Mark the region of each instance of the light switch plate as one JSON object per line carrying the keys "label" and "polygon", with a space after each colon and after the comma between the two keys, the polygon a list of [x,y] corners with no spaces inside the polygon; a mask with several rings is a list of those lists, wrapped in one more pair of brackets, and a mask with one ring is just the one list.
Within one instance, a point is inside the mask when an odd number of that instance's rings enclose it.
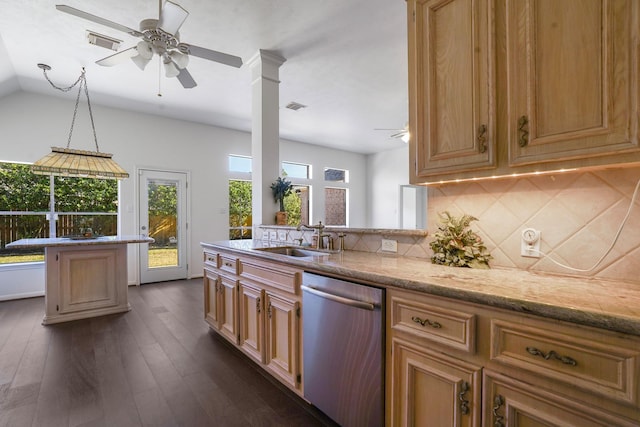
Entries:
{"label": "light switch plate", "polygon": [[385,252],[392,252],[397,253],[397,242],[396,240],[382,239],[381,250]]}
{"label": "light switch plate", "polygon": [[269,234],[269,240],[274,241],[277,239],[277,235],[276,231],[270,231]]}

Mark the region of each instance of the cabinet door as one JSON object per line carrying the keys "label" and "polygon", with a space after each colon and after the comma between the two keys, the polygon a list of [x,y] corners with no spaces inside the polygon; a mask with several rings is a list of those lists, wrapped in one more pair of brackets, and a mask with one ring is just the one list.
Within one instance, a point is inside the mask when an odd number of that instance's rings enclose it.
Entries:
{"label": "cabinet door", "polygon": [[456,427],[479,426],[481,417],[480,394],[481,367],[476,366],[441,353],[432,352],[398,339],[392,339],[392,374],[391,423],[395,426],[423,426]]}
{"label": "cabinet door", "polygon": [[483,379],[484,413],[484,425],[498,427],[562,427],[569,426],[592,427],[630,427],[638,425],[636,421],[626,419],[564,396],[557,395],[507,377],[489,370],[485,370]]}
{"label": "cabinet door", "polygon": [[241,282],[239,294],[240,302],[240,332],[239,336],[240,344],[247,354],[262,364],[264,355],[263,356],[264,317],[263,315],[264,291],[260,289]]}
{"label": "cabinet door", "polygon": [[205,321],[212,327],[216,329],[220,328],[219,319],[219,311],[220,287],[218,275],[212,271],[205,269],[204,272],[204,307]]}
{"label": "cabinet door", "polygon": [[410,0],[408,4],[409,72],[410,161],[412,172],[412,182],[420,182],[420,178],[443,173],[495,167],[494,109],[495,87],[492,80],[494,71],[493,46],[493,0]]}
{"label": "cabinet door", "polygon": [[266,362],[267,367],[284,382],[295,388],[300,388],[299,367],[299,322],[298,311],[299,303],[274,295],[267,291],[265,295],[266,301]]}
{"label": "cabinet door", "polygon": [[235,344],[238,344],[238,310],[237,305],[238,281],[228,277],[221,275],[219,276],[220,282],[219,281],[220,286],[219,315],[220,328],[219,332],[229,340]]}
{"label": "cabinet door", "polygon": [[507,0],[508,108],[509,162],[513,165],[592,157],[638,151],[638,85],[637,48],[634,43],[637,33],[639,3],[635,0],[583,0],[578,3],[568,0]]}

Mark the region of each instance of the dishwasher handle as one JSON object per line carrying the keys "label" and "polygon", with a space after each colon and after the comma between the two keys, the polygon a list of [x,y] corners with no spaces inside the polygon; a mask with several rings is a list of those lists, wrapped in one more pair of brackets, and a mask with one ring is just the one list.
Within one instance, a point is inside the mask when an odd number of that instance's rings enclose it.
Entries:
{"label": "dishwasher handle", "polygon": [[301,285],[302,290],[323,298],[336,302],[350,306],[371,311],[375,310],[376,304],[372,303],[343,297],[333,294],[322,291],[315,288],[304,285]]}

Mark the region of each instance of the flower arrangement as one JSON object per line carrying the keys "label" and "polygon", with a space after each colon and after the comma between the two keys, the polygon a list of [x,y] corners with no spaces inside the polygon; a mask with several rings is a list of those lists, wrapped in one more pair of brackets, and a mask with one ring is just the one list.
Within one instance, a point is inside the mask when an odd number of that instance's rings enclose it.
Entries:
{"label": "flower arrangement", "polygon": [[489,268],[489,260],[493,258],[488,252],[481,239],[476,233],[471,230],[467,229],[472,222],[478,219],[474,217],[466,214],[458,218],[446,211],[439,214],[441,224],[434,236],[436,238],[430,243],[431,249],[435,252],[431,258],[432,263],[457,267],[480,268],[486,269]]}

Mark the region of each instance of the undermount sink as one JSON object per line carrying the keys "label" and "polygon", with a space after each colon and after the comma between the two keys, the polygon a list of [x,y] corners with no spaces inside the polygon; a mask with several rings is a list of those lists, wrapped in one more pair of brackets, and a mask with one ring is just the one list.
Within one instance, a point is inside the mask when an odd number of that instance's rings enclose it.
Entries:
{"label": "undermount sink", "polygon": [[297,247],[287,246],[280,246],[277,247],[256,248],[256,250],[288,256],[293,257],[301,257],[324,256],[328,256],[328,253],[307,249],[302,249]]}

